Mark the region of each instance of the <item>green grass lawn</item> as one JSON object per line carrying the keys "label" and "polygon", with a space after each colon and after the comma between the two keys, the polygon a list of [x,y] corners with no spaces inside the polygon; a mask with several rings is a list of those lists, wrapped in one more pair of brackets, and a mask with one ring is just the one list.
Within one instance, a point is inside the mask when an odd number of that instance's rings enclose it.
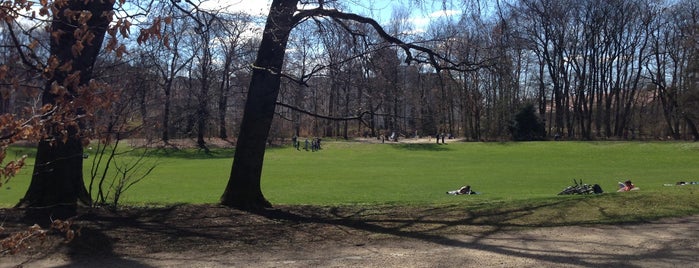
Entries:
{"label": "green grass lawn", "polygon": [[[656,207],[653,215],[660,216],[699,213],[699,185],[666,187],[662,185],[683,181],[699,181],[699,143],[669,142],[533,142],[511,143],[449,143],[445,145],[429,144],[370,144],[355,142],[325,142],[323,151],[315,152],[297,151],[291,147],[269,149],[266,154],[262,182],[263,193],[274,204],[349,205],[384,205],[388,204],[425,206],[462,205],[484,212],[496,209],[516,209],[544,204],[551,208],[562,206],[581,206],[598,207],[595,213],[613,213],[618,210],[642,210]],[[195,150],[183,152],[159,152],[151,158],[158,164],[153,173],[124,194],[123,204],[217,203],[227,182],[232,162],[232,150],[215,150],[211,156]],[[26,169],[0,190],[0,207],[13,206],[23,195],[29,182],[33,162],[31,158]],[[563,188],[573,183],[574,178],[589,184],[600,184],[607,194],[599,197],[556,196]],[[446,195],[445,191],[456,189],[465,184],[471,185],[481,195],[463,196]],[[618,181],[631,180],[642,190],[628,193],[615,193]],[[13,156],[32,150],[25,148],[12,148],[8,155]],[[548,213],[546,217],[552,217],[566,209],[559,208]],[[92,156],[85,163],[88,172]]]}

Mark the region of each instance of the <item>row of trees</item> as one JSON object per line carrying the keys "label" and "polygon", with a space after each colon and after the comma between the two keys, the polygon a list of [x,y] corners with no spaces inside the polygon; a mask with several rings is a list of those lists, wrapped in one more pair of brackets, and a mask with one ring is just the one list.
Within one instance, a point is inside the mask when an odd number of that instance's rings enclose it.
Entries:
{"label": "row of trees", "polygon": [[[697,93],[695,75],[697,71],[697,4],[692,1],[666,2],[646,0],[609,1],[602,3],[589,1],[521,0],[480,9],[465,7],[461,17],[434,21],[426,31],[415,34],[405,9],[397,8],[386,30],[391,35],[423,44],[454,62],[470,62],[470,66],[456,70],[445,69],[438,72],[428,64],[404,64],[405,55],[399,47],[388,43],[366,26],[336,24],[329,18],[299,25],[291,35],[284,73],[295,78],[283,83],[272,138],[284,138],[292,135],[350,137],[396,132],[406,135],[429,135],[445,132],[475,140],[507,140],[514,113],[527,104],[535,104],[550,136],[561,135],[572,139],[651,138],[696,139]],[[203,149],[206,137],[234,138],[238,130],[253,59],[259,42],[255,35],[258,19],[248,14],[204,11],[164,2],[150,8],[149,22],[164,17],[171,18],[171,24],[158,21],[161,39],[143,39],[140,45],[124,55],[110,54],[98,60],[94,76],[124,90],[121,96],[132,104],[130,123],[146,126],[141,136],[167,142],[172,138],[195,138]],[[4,113],[19,113],[27,107],[37,107],[40,85],[17,58],[13,38],[26,38],[18,43],[49,39],[37,29],[27,35],[17,34],[17,25],[7,25],[0,38],[5,44],[1,54],[6,61],[6,78],[0,110]],[[18,83],[23,90],[8,90]]]}
{"label": "row of trees", "polygon": [[[539,69],[536,83],[542,92],[536,95],[542,116],[548,107],[554,108],[548,118],[550,122],[549,129],[584,139],[592,139],[596,137],[624,137],[642,135],[654,137],[688,138],[699,139],[694,121],[697,117],[696,99],[699,94],[696,81],[699,32],[699,6],[693,1],[664,2],[624,0],[603,2],[585,1],[520,1],[512,14],[516,26],[512,30],[514,38],[525,40],[525,52],[533,54],[537,60],[533,70]],[[551,102],[542,101],[548,97]]]}
{"label": "row of trees", "polygon": [[[273,1],[263,31],[257,18],[243,13],[205,10],[191,1],[154,3],[83,1],[40,2],[38,13],[24,2],[7,2],[2,7],[0,86],[1,140],[4,146],[20,139],[33,139],[39,143],[32,185],[22,203],[28,207],[92,201],[82,182],[82,147],[91,139],[148,138],[166,143],[175,138],[196,138],[199,147],[206,149],[206,137],[237,138],[236,153],[229,183],[221,203],[244,207],[269,206],[258,187],[265,145],[273,139],[304,135],[340,137],[373,136],[394,132],[412,136],[448,133],[474,140],[496,140],[510,138],[516,113],[535,107],[548,135],[579,139],[653,137],[699,139],[695,124],[699,99],[696,77],[699,42],[699,6],[691,1],[624,0],[604,1],[511,0],[484,7],[481,2],[441,1],[463,9],[462,16],[433,21],[424,32],[410,24],[407,9],[396,8],[390,23],[384,26],[367,17],[345,12],[349,3],[342,1]],[[129,39],[137,26],[141,29],[137,39]],[[415,1],[419,7],[429,1]]]}
{"label": "row of trees", "polygon": [[[331,20],[321,20],[295,28],[290,40],[290,50],[286,56],[285,73],[296,78],[283,84],[272,135],[277,138],[299,135],[350,137],[398,132],[407,135],[429,135],[446,132],[473,140],[508,140],[514,114],[527,104],[535,105],[541,118],[545,120],[548,135],[587,140],[612,138],[677,139],[699,139],[696,129],[698,90],[696,86],[697,60],[697,4],[691,1],[665,2],[642,0],[610,1],[601,4],[594,1],[562,1],[528,0],[502,3],[489,13],[467,6],[461,18],[436,21],[422,34],[405,34],[415,30],[409,23],[405,10],[396,9],[390,24],[384,26],[390,35],[424,44],[453,63],[469,63],[455,70],[446,68],[438,72],[427,62],[409,65],[403,62],[406,56],[400,47],[387,43],[367,26],[354,26],[352,34],[346,31],[346,25],[336,24]],[[238,65],[240,90],[221,87],[218,95],[210,94],[207,98],[223,100],[207,109],[219,111],[216,115],[218,132],[211,128],[209,136],[229,137],[225,130],[236,130],[238,120],[225,122],[227,112],[235,118],[240,114],[240,98],[227,104],[224,92],[241,97],[247,82],[245,65]],[[191,127],[184,126],[171,131],[192,135]],[[225,77],[226,64],[216,68],[225,71],[210,77]]]}
{"label": "row of trees", "polygon": [[[516,112],[528,104],[536,105],[539,117],[545,120],[548,135],[587,140],[598,139],[699,139],[695,121],[699,118],[697,81],[699,44],[699,7],[694,1],[674,1],[670,2],[639,0],[607,1],[577,1],[523,0],[506,2],[487,10],[496,10],[485,17],[480,10],[467,10],[460,19],[438,21],[432,24],[426,33],[405,37],[425,44],[454,62],[469,62],[469,66],[455,70],[445,68],[438,72],[427,64],[403,65],[401,50],[373,40],[358,44],[341,30],[322,25],[302,32],[317,31],[324,34],[316,40],[300,39],[300,47],[321,48],[322,53],[312,62],[322,62],[328,76],[312,82],[303,98],[295,95],[301,93],[292,86],[281,101],[333,116],[350,116],[352,111],[368,111],[367,125],[357,124],[353,127],[336,121],[292,120],[291,125],[312,122],[304,128],[315,135],[338,136],[354,136],[369,132],[374,135],[383,130],[396,131],[409,135],[425,135],[447,132],[473,140],[489,140],[510,139],[512,120]],[[307,62],[306,48],[291,51],[288,63],[299,76],[312,71],[312,67],[291,64]],[[387,29],[395,36],[411,30],[397,12]],[[294,111],[281,110],[285,118],[293,118]]]}
{"label": "row of trees", "polygon": [[[527,0],[500,4],[494,13],[466,7],[463,17],[434,21],[425,32],[405,34],[416,30],[409,24],[406,12],[396,9],[390,24],[385,26],[388,34],[428,46],[453,63],[469,63],[456,70],[446,68],[438,72],[427,62],[408,65],[404,63],[405,55],[400,47],[387,43],[368,26],[335,24],[331,19],[299,25],[291,35],[284,73],[294,78],[283,82],[272,138],[284,138],[294,135],[343,137],[372,136],[393,132],[409,135],[431,135],[444,132],[474,140],[510,139],[513,114],[528,104],[535,105],[549,136],[562,136],[572,139],[697,139],[697,92],[695,75],[697,71],[697,4],[690,1],[668,3],[648,0],[609,1],[601,4],[594,1],[561,1]],[[161,139],[191,137],[211,136],[226,138],[236,133],[249,74],[255,39],[245,39],[243,31],[252,25],[251,18],[236,17],[218,25],[219,30],[233,27],[233,32],[204,32],[215,37],[194,34],[196,41],[173,43],[182,54],[169,62],[141,62],[157,68],[168,65],[169,76],[160,69],[158,76],[148,76],[159,82],[164,90],[160,93],[150,86],[152,107],[166,107],[162,110],[142,109],[149,112],[141,117],[161,118],[152,133],[162,132]],[[214,45],[204,48],[195,46],[213,38],[221,38]],[[201,60],[208,54],[218,59],[209,64]],[[170,118],[169,104],[178,107]],[[211,83],[216,84],[217,91],[207,90]],[[355,27],[350,34],[345,27]]]}

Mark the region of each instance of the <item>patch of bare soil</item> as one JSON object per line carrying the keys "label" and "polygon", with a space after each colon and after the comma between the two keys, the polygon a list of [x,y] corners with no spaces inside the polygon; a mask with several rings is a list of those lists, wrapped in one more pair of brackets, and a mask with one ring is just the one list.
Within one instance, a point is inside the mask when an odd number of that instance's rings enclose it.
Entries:
{"label": "patch of bare soil", "polygon": [[[385,206],[381,207],[342,207],[282,206],[256,214],[215,205],[177,205],[157,208],[127,208],[115,213],[98,209],[80,211],[72,226],[81,234],[68,243],[62,234],[52,233],[42,240],[33,239],[29,248],[17,254],[0,256],[0,267],[281,267],[451,267],[455,266],[546,267],[696,267],[699,262],[699,215],[630,225],[559,226],[555,227],[507,226],[487,222],[456,207],[413,208]],[[26,229],[35,219],[28,219],[24,211],[0,208],[0,217],[5,230],[0,236]]]}

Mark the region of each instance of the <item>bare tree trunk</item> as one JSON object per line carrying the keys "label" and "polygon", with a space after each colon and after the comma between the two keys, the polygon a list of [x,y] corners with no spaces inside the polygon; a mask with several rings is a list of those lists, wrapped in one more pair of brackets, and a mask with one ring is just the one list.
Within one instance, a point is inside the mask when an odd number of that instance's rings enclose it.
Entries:
{"label": "bare tree trunk", "polygon": [[230,89],[230,71],[233,58],[235,50],[231,49],[232,50],[227,52],[225,57],[224,68],[221,78],[221,82],[219,88],[219,97],[218,108],[219,134],[219,138],[224,139],[224,140],[228,138],[226,123],[226,114]]}
{"label": "bare tree trunk", "polygon": [[228,82],[222,82],[222,85],[220,89],[220,97],[218,105],[219,133],[219,138],[224,139],[224,140],[228,138],[226,124],[226,109],[228,101],[228,86],[223,84]]}
{"label": "bare tree trunk", "polygon": [[260,182],[266,142],[273,118],[277,99],[280,87],[280,73],[282,68],[289,35],[294,25],[293,16],[296,9],[297,1],[274,0],[272,4],[258,52],[253,71],[237,143],[229,181],[221,199],[221,204],[228,206],[251,210],[272,207],[263,195],[260,186]]}
{"label": "bare tree trunk", "polygon": [[[51,33],[58,33],[59,38],[50,38],[50,53],[58,62],[57,66],[72,63],[72,68],[70,72],[59,69],[53,70],[53,77],[46,82],[42,97],[42,104],[47,105],[55,105],[60,98],[74,99],[78,94],[78,88],[87,85],[92,77],[92,70],[102,44],[110,19],[104,14],[112,9],[112,2],[106,1],[70,1],[62,6],[58,5],[51,26]],[[31,183],[23,199],[19,201],[18,207],[51,207],[48,212],[53,214],[54,218],[66,217],[73,213],[78,202],[85,204],[91,204],[91,199],[85,187],[82,171],[83,155],[81,122],[77,119],[79,124],[71,126],[66,122],[47,123],[45,127],[50,139],[44,139],[39,143]],[[76,44],[76,38],[74,32],[78,29],[80,24],[75,17],[67,16],[66,10],[91,12],[93,16],[85,23],[95,38],[90,42],[81,42],[84,47],[79,53],[74,53],[71,48]],[[68,90],[68,94],[61,96],[54,93],[54,84],[64,86]],[[74,84],[69,81],[69,76],[79,73],[79,82]],[[81,107],[75,107],[73,112],[76,118],[84,112]],[[66,134],[61,133],[61,128],[57,127],[62,123],[68,125]]]}
{"label": "bare tree trunk", "polygon": [[164,89],[165,98],[164,99],[164,107],[162,119],[162,129],[161,138],[163,142],[167,144],[169,141],[169,127],[170,129],[169,123],[170,117],[171,101],[172,79],[166,77],[166,81]]}
{"label": "bare tree trunk", "polygon": [[209,119],[209,111],[208,107],[210,83],[209,82],[209,75],[211,63],[211,52],[208,44],[209,38],[204,38],[203,57],[201,67],[201,77],[200,86],[201,86],[198,98],[197,113],[197,144],[200,149],[204,149],[208,151],[205,140],[207,123]]}
{"label": "bare tree trunk", "polygon": [[693,136],[693,141],[699,141],[699,131],[696,126],[692,119],[691,119],[689,115],[685,114],[684,116],[687,126],[691,132]]}

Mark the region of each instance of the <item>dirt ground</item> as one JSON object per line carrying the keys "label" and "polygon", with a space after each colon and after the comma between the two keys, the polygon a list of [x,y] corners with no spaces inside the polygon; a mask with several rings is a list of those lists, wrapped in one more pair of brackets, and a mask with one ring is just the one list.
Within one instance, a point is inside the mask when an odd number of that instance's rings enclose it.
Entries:
{"label": "dirt ground", "polygon": [[[100,210],[81,211],[71,227],[81,234],[67,244],[61,233],[52,233],[44,239],[33,239],[30,247],[17,254],[0,256],[0,267],[458,267],[699,267],[699,215],[641,223],[620,225],[566,226],[541,227],[494,224],[482,221],[457,207],[412,208],[400,207],[348,207],[282,206],[265,212],[251,213],[215,205],[177,205],[172,207],[126,209],[116,213]],[[25,229],[34,219],[27,219],[23,211],[0,209],[0,217],[5,230],[0,236]]]}

